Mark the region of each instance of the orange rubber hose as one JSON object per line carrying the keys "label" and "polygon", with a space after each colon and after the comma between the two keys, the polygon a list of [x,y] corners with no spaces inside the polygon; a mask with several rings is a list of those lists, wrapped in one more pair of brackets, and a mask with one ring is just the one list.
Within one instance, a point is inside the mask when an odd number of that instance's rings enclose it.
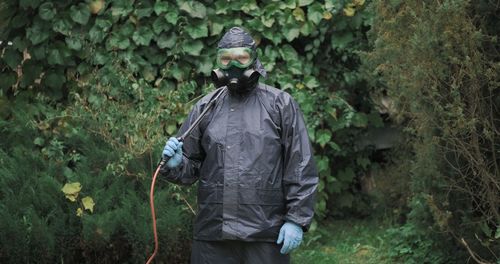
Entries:
{"label": "orange rubber hose", "polygon": [[157,176],[161,167],[161,165],[159,165],[156,170],[152,179],[152,181],[150,191],[150,203],[152,218],[153,224],[153,228],[155,245],[154,250],[152,254],[149,258],[146,264],[150,264],[156,255],[159,247],[157,230],[156,219],[154,203],[154,188]]}

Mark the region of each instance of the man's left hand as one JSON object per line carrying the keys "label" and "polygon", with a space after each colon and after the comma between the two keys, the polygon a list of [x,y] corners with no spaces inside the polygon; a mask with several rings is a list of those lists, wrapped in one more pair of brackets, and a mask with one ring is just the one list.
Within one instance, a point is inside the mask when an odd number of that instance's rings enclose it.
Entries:
{"label": "man's left hand", "polygon": [[279,244],[283,242],[283,244],[282,248],[280,252],[283,254],[287,254],[300,245],[302,241],[303,236],[303,232],[302,228],[298,225],[294,223],[290,222],[287,222],[281,227],[277,242],[277,244]]}

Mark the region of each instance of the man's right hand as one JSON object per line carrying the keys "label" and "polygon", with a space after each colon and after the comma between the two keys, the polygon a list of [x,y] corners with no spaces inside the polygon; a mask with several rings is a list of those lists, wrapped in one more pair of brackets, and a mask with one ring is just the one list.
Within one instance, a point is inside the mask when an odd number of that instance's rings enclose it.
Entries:
{"label": "man's right hand", "polygon": [[168,159],[167,163],[166,164],[168,168],[174,168],[180,165],[182,161],[182,150],[183,142],[180,142],[177,138],[173,137],[172,137],[167,141],[162,154],[164,159]]}

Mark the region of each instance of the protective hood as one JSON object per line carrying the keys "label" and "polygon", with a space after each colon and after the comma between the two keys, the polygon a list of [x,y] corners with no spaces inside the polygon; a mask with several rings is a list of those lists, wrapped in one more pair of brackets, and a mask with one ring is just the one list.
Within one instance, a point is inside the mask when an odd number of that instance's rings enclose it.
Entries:
{"label": "protective hood", "polygon": [[[217,48],[225,48],[246,47],[256,50],[256,45],[255,41],[248,32],[243,29],[239,27],[233,27],[228,31],[227,31],[219,42]],[[261,62],[257,58],[253,68],[256,71],[263,77],[266,78],[267,74]]]}

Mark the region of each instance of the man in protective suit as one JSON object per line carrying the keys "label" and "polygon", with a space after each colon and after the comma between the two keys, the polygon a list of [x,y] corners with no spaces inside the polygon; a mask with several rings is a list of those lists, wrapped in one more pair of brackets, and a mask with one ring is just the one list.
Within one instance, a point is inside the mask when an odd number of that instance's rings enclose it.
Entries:
{"label": "man in protective suit", "polygon": [[179,131],[181,135],[199,115],[215,93],[226,87],[214,106],[190,135],[181,142],[173,137],[168,140],[162,154],[170,160],[159,170],[165,179],[174,183],[188,185],[198,181],[198,210],[194,225],[194,237],[190,263],[290,263],[289,252],[300,245],[303,234],[311,224],[318,178],[312,150],[303,117],[298,105],[288,93],[258,82],[260,76],[265,77],[266,73],[257,57],[255,42],[249,34],[241,28],[233,27],[223,37],[218,44],[217,55],[218,68],[211,73],[217,87],[222,87],[204,97],[195,105]]}

